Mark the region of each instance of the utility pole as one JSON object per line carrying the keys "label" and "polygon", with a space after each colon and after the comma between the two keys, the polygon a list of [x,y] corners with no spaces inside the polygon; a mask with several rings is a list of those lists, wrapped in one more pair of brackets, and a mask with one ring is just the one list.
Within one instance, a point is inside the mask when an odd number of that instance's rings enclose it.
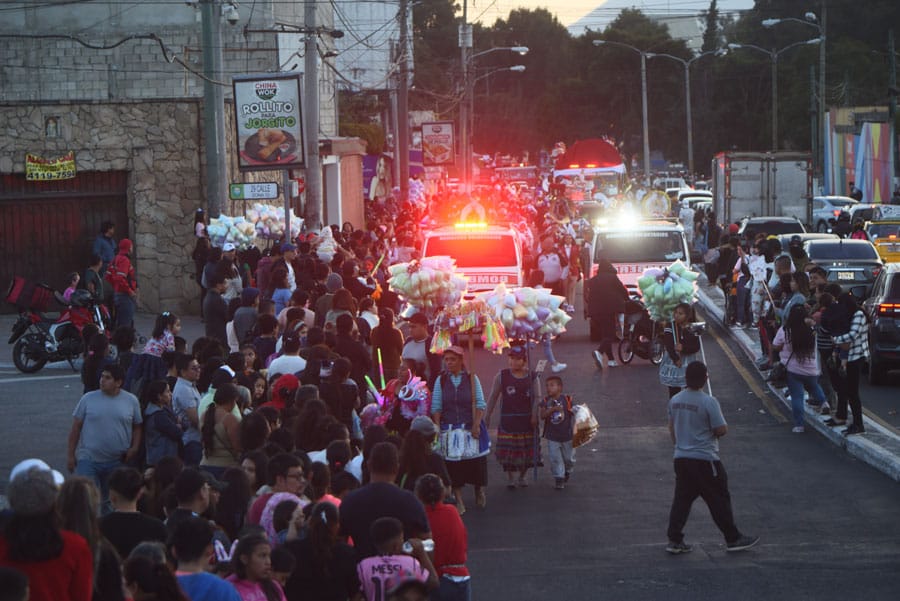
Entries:
{"label": "utility pole", "polygon": [[470,157],[469,153],[470,141],[468,110],[469,106],[467,96],[469,88],[469,50],[472,46],[472,34],[467,19],[467,0],[463,0],[463,13],[459,36],[459,45],[461,49],[462,89],[462,100],[459,105],[460,153],[462,168],[461,172],[464,189],[467,193],[472,191],[470,173]]}
{"label": "utility pole", "polygon": [[306,187],[305,224],[310,228],[318,229],[322,223],[322,197],[321,170],[319,158],[319,100],[318,77],[318,55],[316,25],[316,0],[305,0],[305,26],[306,34],[304,56],[304,80],[306,152]]}
{"label": "utility pole", "polygon": [[651,166],[649,140],[648,108],[647,87],[647,70],[646,61],[647,53],[640,49],[641,67],[642,101],[642,118],[643,140],[643,153],[644,175],[645,183],[649,186],[651,182]]}
{"label": "utility pole", "polygon": [[206,149],[207,206],[210,217],[219,217],[225,205],[227,176],[225,157],[224,93],[223,86],[213,83],[223,77],[222,62],[221,4],[216,0],[200,0],[202,27],[202,46],[204,103],[203,110]]}
{"label": "utility pole", "polygon": [[[888,33],[889,78],[889,115],[890,151],[889,155],[890,165],[891,185],[894,185],[894,178],[897,174],[896,167],[898,155],[898,148],[897,135],[895,123],[897,108],[897,98],[898,94],[897,89],[896,61],[894,35],[893,28]],[[893,189],[891,193],[893,198]]]}
{"label": "utility pole", "polygon": [[819,117],[818,132],[818,147],[817,157],[819,185],[824,192],[825,170],[825,144],[828,134],[825,117],[826,96],[826,43],[827,3],[823,0],[821,7],[821,18],[819,23],[820,29],[819,62],[819,98],[818,113]]}
{"label": "utility pole", "polygon": [[408,98],[409,59],[408,20],[408,0],[400,0],[400,22],[399,43],[400,47],[399,82],[397,100],[398,124],[398,139],[396,145],[399,157],[399,186],[401,200],[406,200],[408,196],[409,178],[409,121]]}

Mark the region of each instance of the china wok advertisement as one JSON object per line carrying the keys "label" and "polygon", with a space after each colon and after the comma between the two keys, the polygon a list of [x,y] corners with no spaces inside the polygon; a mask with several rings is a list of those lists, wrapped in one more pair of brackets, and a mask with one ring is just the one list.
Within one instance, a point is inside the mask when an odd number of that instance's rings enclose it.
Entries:
{"label": "china wok advertisement", "polygon": [[235,117],[239,162],[239,170],[247,171],[304,168],[304,162],[301,99],[299,74],[243,76],[233,78]]}

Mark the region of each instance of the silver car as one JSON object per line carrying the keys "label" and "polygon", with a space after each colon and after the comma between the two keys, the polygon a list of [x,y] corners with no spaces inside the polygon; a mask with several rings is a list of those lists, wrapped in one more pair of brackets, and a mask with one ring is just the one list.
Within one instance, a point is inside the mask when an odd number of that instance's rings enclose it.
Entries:
{"label": "silver car", "polygon": [[846,211],[848,214],[851,208],[859,202],[847,196],[817,196],[813,198],[812,226],[814,231],[820,233],[830,232],[831,226],[830,220],[837,220],[841,213]]}

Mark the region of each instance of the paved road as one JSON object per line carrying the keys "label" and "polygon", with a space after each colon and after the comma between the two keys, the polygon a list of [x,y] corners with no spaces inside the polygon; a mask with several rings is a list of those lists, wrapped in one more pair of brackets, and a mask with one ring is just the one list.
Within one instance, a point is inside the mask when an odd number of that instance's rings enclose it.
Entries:
{"label": "paved road", "polygon": [[[506,491],[497,463],[490,458],[491,479],[486,510],[470,509],[464,519],[470,534],[470,562],[476,599],[506,600],[581,599],[671,600],[676,599],[894,599],[900,583],[900,522],[896,519],[900,490],[897,484],[810,432],[795,436],[775,402],[762,392],[762,383],[745,368],[746,358],[727,341],[727,332],[714,330],[704,336],[714,394],[720,398],[731,432],[722,440],[721,453],[730,476],[734,507],[739,528],[763,536],[759,546],[744,554],[725,554],[723,542],[702,504],[697,504],[685,532],[695,549],[691,555],[671,557],[664,552],[666,522],[673,486],[670,443],[665,425],[665,390],[658,382],[655,368],[637,358],[632,365],[601,373],[592,365],[585,323],[579,320],[556,346],[560,359],[570,364],[564,375],[567,390],[590,405],[603,426],[599,439],[578,451],[578,466],[568,489],[556,492],[546,468],[527,490]],[[40,381],[14,375],[0,369],[0,410],[4,417],[0,448],[0,487],[16,460],[37,455],[62,469],[70,415],[80,390],[78,379],[59,369],[40,371]],[[477,350],[477,372],[486,384],[506,361]],[[466,504],[474,506],[469,489]]]}

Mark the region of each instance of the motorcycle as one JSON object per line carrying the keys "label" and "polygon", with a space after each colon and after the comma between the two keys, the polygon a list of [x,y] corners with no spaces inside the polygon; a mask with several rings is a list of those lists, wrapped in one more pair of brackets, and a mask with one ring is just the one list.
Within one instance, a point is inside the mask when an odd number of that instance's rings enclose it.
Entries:
{"label": "motorcycle", "polygon": [[84,353],[85,345],[82,335],[83,328],[90,324],[96,325],[100,332],[109,335],[110,315],[108,309],[87,290],[75,290],[68,302],[57,292],[52,293],[58,301],[66,306],[57,319],[49,318],[40,311],[33,308],[22,309],[19,317],[13,326],[8,343],[13,345],[13,361],[17,369],[24,373],[34,373],[40,370],[49,362],[67,361],[74,371],[78,371],[73,362]]}

